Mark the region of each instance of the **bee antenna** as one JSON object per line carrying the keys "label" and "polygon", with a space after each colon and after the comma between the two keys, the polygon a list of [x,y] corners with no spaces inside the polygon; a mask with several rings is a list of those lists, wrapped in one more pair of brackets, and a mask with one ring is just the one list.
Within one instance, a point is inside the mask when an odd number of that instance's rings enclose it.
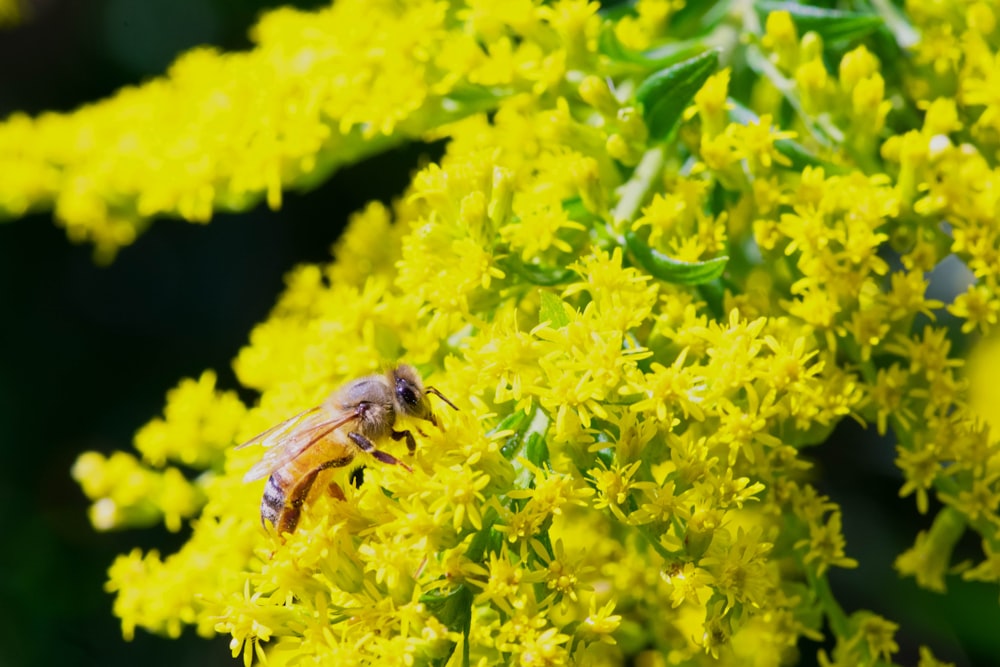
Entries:
{"label": "bee antenna", "polygon": [[452,408],[457,411],[459,410],[455,404],[453,403],[438,390],[434,387],[426,387],[425,389],[426,393],[433,394],[437,396]]}

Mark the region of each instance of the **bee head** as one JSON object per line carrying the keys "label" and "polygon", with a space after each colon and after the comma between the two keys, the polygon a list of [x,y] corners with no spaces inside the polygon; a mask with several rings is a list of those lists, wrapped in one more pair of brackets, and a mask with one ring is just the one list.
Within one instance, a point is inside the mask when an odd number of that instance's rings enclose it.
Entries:
{"label": "bee head", "polygon": [[392,374],[396,404],[402,413],[408,416],[427,420],[434,421],[429,402],[418,374],[411,366],[401,365],[392,371]]}
{"label": "bee head", "polygon": [[392,371],[395,399],[397,406],[404,415],[426,420],[436,425],[437,422],[433,414],[427,396],[432,393],[438,396],[454,409],[458,408],[434,388],[429,386],[425,389],[419,376],[413,367],[406,365],[401,365]]}

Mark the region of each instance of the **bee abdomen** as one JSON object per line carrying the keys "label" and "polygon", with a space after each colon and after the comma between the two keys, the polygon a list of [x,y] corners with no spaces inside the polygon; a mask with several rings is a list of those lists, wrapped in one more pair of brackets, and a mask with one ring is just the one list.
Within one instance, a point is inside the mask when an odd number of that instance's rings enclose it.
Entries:
{"label": "bee abdomen", "polygon": [[285,505],[286,495],[279,482],[276,478],[276,474],[272,474],[267,480],[261,502],[261,516],[262,522],[268,521],[277,526],[278,518]]}

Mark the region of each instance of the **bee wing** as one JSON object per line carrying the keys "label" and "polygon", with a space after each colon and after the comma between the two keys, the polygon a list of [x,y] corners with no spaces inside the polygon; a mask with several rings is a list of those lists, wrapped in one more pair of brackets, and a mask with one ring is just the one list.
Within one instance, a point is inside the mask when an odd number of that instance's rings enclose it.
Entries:
{"label": "bee wing", "polygon": [[292,417],[238,446],[240,448],[259,442],[268,448],[262,459],[249,470],[242,481],[247,482],[258,480],[268,476],[294,459],[325,436],[359,417],[353,412],[331,414],[327,408],[317,406]]}
{"label": "bee wing", "polygon": [[282,434],[294,427],[297,422],[307,416],[318,411],[321,407],[317,406],[301,412],[258,434],[238,445],[234,449],[239,450],[258,443],[266,447],[270,447],[274,444],[273,440],[277,439]]}

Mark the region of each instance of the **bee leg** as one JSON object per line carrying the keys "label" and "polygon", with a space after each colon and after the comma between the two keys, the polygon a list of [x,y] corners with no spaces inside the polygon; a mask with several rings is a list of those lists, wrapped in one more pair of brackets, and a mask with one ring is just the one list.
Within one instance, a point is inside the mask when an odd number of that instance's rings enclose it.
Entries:
{"label": "bee leg", "polygon": [[301,513],[301,509],[310,490],[320,470],[317,468],[305,475],[300,480],[291,490],[283,506],[278,513],[274,522],[279,535],[286,533],[293,533],[297,526]]}
{"label": "bee leg", "polygon": [[301,507],[286,506],[280,513],[276,525],[278,534],[282,536],[282,541],[284,541],[284,536],[287,532],[289,534],[294,532],[301,514]]}
{"label": "bee leg", "polygon": [[319,472],[330,468],[347,466],[354,458],[353,454],[350,455],[327,461],[316,468],[315,472]]}
{"label": "bee leg", "polygon": [[373,442],[363,435],[356,432],[349,432],[348,437],[363,451],[368,453],[381,462],[394,465],[400,465],[410,473],[413,469],[392,455],[377,449]]}
{"label": "bee leg", "polygon": [[338,500],[342,501],[346,501],[346,497],[343,491],[341,486],[335,481],[331,481],[328,485],[327,491],[330,496]]}
{"label": "bee leg", "polygon": [[405,438],[409,454],[414,454],[416,449],[416,443],[414,437],[411,432],[407,430],[399,431],[391,430],[391,438],[396,441]]}
{"label": "bee leg", "polygon": [[[346,466],[353,459],[352,455],[324,462],[305,475],[291,490],[274,522],[279,534],[286,533],[293,533],[300,518],[302,508],[315,481],[320,472],[329,468]],[[344,500],[343,491],[337,485],[337,489],[340,493],[339,499]]]}

